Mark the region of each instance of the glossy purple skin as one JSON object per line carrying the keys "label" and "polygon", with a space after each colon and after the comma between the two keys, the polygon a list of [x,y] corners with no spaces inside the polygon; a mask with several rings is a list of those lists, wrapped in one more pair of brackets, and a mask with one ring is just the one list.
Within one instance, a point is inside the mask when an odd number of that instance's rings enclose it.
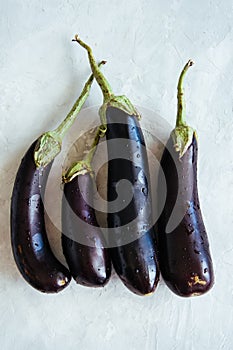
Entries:
{"label": "glossy purple skin", "polygon": [[[138,295],[145,295],[154,292],[159,279],[159,271],[156,254],[155,237],[152,220],[152,208],[151,204],[149,171],[147,154],[143,134],[136,116],[130,116],[118,109],[110,107],[107,110],[107,131],[106,135],[108,152],[108,196],[109,206],[112,205],[113,211],[108,213],[108,227],[112,229],[109,235],[109,241],[112,261],[116,272],[129,290]],[[118,203],[114,206],[113,201],[118,199],[117,187],[120,181],[125,179],[130,182],[121,190],[124,197],[123,202],[131,198],[130,202],[120,210]],[[133,219],[135,223],[131,226]],[[143,227],[147,229],[142,230]],[[130,229],[126,226],[129,225]]]}
{"label": "glossy purple skin", "polygon": [[36,140],[30,147],[23,158],[17,173],[13,190],[11,202],[11,241],[14,258],[18,268],[25,280],[33,287],[42,292],[49,293],[56,293],[62,290],[69,284],[71,277],[69,272],[58,260],[54,255],[50,247],[45,227],[43,198],[47,180],[51,168],[52,162],[44,168],[36,168],[33,157]]}
{"label": "glossy purple skin", "polygon": [[[212,287],[214,280],[212,261],[210,253],[208,239],[203,220],[198,196],[197,179],[197,156],[198,148],[195,133],[192,142],[192,143],[180,160],[179,153],[175,151],[171,137],[168,142],[161,159],[161,169],[159,177],[161,192],[164,188],[162,181],[162,171],[163,169],[167,187],[167,194],[162,213],[158,221],[158,240],[159,260],[161,272],[164,279],[169,288],[175,293],[180,296],[186,297],[204,294]],[[163,197],[164,193],[160,193],[159,198]]]}
{"label": "glossy purple skin", "polygon": [[83,175],[77,175],[71,182],[64,184],[64,192],[62,204],[62,242],[63,252],[72,275],[76,282],[84,286],[95,287],[100,287],[105,285],[109,280],[111,273],[111,261],[104,237],[97,222],[95,212],[93,208],[93,199],[94,193],[93,184],[93,180],[90,173]]}

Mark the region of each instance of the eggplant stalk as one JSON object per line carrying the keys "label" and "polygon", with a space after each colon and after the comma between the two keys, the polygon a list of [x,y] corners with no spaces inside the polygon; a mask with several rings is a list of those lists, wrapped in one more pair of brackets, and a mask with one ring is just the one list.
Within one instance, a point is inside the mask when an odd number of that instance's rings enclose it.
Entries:
{"label": "eggplant stalk", "polygon": [[177,92],[178,105],[177,110],[176,126],[171,135],[173,139],[174,143],[175,150],[180,153],[179,154],[179,158],[181,158],[185,153],[188,148],[191,144],[193,139],[194,129],[187,125],[186,122],[185,104],[184,95],[183,83],[187,70],[195,63],[191,60],[189,60],[184,67],[181,73],[178,81]]}
{"label": "eggplant stalk", "polygon": [[99,111],[101,121],[104,126],[107,124],[106,119],[106,112],[108,107],[114,107],[119,109],[123,111],[129,115],[135,115],[140,120],[140,115],[129,99],[125,95],[118,96],[114,95],[110,86],[104,75],[103,75],[98,66],[93,55],[91,47],[84,43],[76,34],[73,40],[80,44],[84,48],[85,48],[88,54],[90,65],[94,76],[102,91],[103,95],[103,103]]}
{"label": "eggplant stalk", "polygon": [[[37,168],[41,167],[45,167],[47,165],[60,153],[62,145],[62,141],[67,132],[73,123],[90,93],[90,89],[94,79],[94,75],[92,74],[87,81],[83,89],[81,94],[75,103],[66,117],[62,122],[55,130],[47,132],[40,136],[36,144],[34,154],[34,160]],[[102,61],[97,65],[98,69],[102,65],[106,63],[106,61]]]}
{"label": "eggplant stalk", "polygon": [[93,174],[93,170],[91,164],[94,155],[100,138],[104,137],[106,132],[106,127],[105,127],[101,125],[98,129],[93,142],[90,150],[83,160],[81,160],[72,164],[71,166],[63,176],[63,183],[67,183],[73,180],[76,176],[81,175],[87,174],[88,173]]}

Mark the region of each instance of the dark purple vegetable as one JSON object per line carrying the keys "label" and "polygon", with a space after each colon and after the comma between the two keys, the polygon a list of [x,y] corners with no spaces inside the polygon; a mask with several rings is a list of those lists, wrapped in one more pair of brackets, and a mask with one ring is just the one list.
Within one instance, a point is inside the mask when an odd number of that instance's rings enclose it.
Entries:
{"label": "dark purple vegetable", "polygon": [[[127,97],[114,95],[108,83],[96,64],[92,52],[91,48],[84,43],[76,35],[75,40],[87,50],[92,71],[103,92],[104,100],[103,104],[100,109],[100,115],[102,123],[107,127],[106,135],[109,161],[108,164],[108,202],[109,206],[108,213],[109,243],[113,265],[117,273],[125,285],[133,292],[139,295],[147,295],[153,293],[158,282],[159,276],[159,272],[156,255],[156,251],[152,218],[151,198],[149,185],[150,181],[149,177],[148,162],[143,134],[138,121],[139,117],[138,113]],[[121,185],[121,192],[119,196],[117,191],[123,179],[126,185]],[[123,203],[118,203],[120,199]]]}
{"label": "dark purple vegetable", "polygon": [[[159,259],[162,276],[170,289],[179,296],[189,297],[188,296],[200,295],[206,292],[212,287],[214,280],[212,261],[210,253],[208,239],[203,220],[198,196],[197,179],[197,152],[198,150],[196,132],[185,123],[185,116],[183,94],[183,78],[187,70],[194,62],[189,61],[184,68],[181,74],[178,85],[178,110],[176,127],[171,134],[161,159],[161,169],[159,177],[159,190],[164,191],[163,180],[165,176],[167,194],[166,195],[165,204],[158,222],[158,241]],[[163,198],[163,193],[160,193],[159,198]]]}
{"label": "dark purple vegetable", "polygon": [[49,293],[58,292],[64,288],[70,282],[70,272],[57,260],[52,251],[49,244],[46,232],[44,217],[43,191],[44,191],[49,173],[51,168],[52,162],[43,168],[37,168],[34,161],[34,151],[36,142],[34,142],[25,155],[18,170],[12,195],[11,210],[11,240],[14,257],[19,270],[27,282],[32,286],[40,291]]}
{"label": "dark purple vegetable", "polygon": [[71,277],[69,272],[55,257],[50,247],[46,232],[44,217],[44,212],[43,197],[45,190],[47,179],[54,159],[61,149],[61,145],[62,139],[69,128],[72,124],[89,94],[90,88],[93,80],[93,76],[91,76],[85,86],[81,95],[66,118],[55,131],[45,133],[36,141],[30,147],[23,158],[17,173],[12,195],[11,204],[11,241],[14,258],[18,268],[25,280],[33,287],[42,292],[53,293],[58,292],[67,286]]}
{"label": "dark purple vegetable", "polygon": [[63,179],[65,183],[64,188],[64,192],[62,204],[62,242],[63,252],[69,267],[72,276],[76,282],[85,286],[94,287],[104,286],[109,280],[111,273],[111,260],[106,245],[105,239],[98,224],[93,206],[93,198],[94,194],[93,181],[93,172],[91,166],[91,160],[100,137],[101,127],[99,129],[93,145],[90,151],[83,161],[80,161],[72,166]]}
{"label": "dark purple vegetable", "polygon": [[[117,204],[114,208],[114,212],[108,212],[108,227],[111,228],[110,237],[111,252],[112,261],[116,271],[126,286],[132,291],[137,294],[142,295],[150,294],[154,291],[158,281],[159,276],[154,239],[154,234],[152,220],[152,213],[149,183],[149,171],[148,162],[144,138],[138,120],[134,115],[130,115],[121,110],[116,108],[108,107],[107,112],[107,125],[106,140],[111,141],[118,140],[117,145],[112,142],[108,142],[108,200],[110,203],[118,198],[117,186],[122,179],[130,181],[132,194],[131,194],[127,183],[121,188],[122,199],[125,200],[132,195],[132,199],[128,205],[120,211]],[[124,158],[120,158],[121,154]]]}

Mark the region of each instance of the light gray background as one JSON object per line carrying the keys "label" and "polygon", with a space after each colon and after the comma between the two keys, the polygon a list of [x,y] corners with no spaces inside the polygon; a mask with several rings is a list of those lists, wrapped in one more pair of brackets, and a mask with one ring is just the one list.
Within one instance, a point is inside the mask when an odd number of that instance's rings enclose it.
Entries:
{"label": "light gray background", "polygon": [[[1,237],[0,242],[0,336],[1,349],[85,349],[89,350],[128,349],[164,350],[177,349],[233,349],[232,329],[233,325],[233,287],[232,278],[233,256],[233,155],[233,88],[233,12],[232,1],[185,1],[95,0],[4,1],[0,3],[0,131],[1,139],[0,172],[1,181],[0,204]],[[34,139],[44,131],[53,128],[62,120],[81,90],[83,84],[90,71],[85,51],[70,40],[76,32],[92,46],[97,59],[106,59],[109,63],[103,68],[116,93],[125,94],[137,105],[148,108],[162,116],[171,125],[175,124],[176,104],[176,86],[179,72],[188,59],[192,58],[196,64],[190,69],[185,82],[188,122],[199,131],[199,158],[198,167],[200,199],[213,255],[216,280],[214,288],[207,295],[190,299],[182,299],[171,293],[162,281],[153,296],[143,298],[131,294],[115,275],[104,289],[90,289],[78,286],[73,281],[69,287],[57,295],[43,295],[31,288],[21,277],[12,258],[9,235],[9,209],[11,192],[16,172],[23,154]],[[101,94],[95,83],[86,106],[101,104]],[[59,233],[50,238],[55,252],[61,257]],[[78,121],[72,130],[79,135],[85,124],[80,128]],[[153,125],[153,120],[141,121]]]}

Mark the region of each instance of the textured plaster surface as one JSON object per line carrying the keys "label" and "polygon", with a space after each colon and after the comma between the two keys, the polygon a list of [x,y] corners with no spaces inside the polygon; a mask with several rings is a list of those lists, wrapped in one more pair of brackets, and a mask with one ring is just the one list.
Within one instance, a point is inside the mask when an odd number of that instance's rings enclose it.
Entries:
{"label": "textured plaster surface", "polygon": [[[1,142],[0,165],[0,220],[1,224],[0,247],[0,335],[1,349],[23,350],[32,349],[75,349],[100,350],[117,349],[148,350],[233,349],[233,284],[232,279],[233,257],[233,153],[233,76],[232,72],[233,52],[233,6],[231,0],[183,1],[179,0],[165,1],[68,0],[32,1],[9,0],[0,2],[0,130]],[[20,275],[13,260],[10,244],[9,209],[14,179],[23,154],[34,139],[44,131],[54,128],[62,120],[77,97],[90,70],[84,50],[70,40],[76,32],[92,46],[97,59],[106,59],[109,63],[103,68],[116,93],[125,94],[142,110],[147,107],[142,123],[151,151],[152,182],[156,177],[156,155],[160,157],[162,148],[153,141],[153,136],[160,136],[165,140],[175,123],[176,105],[176,84],[179,73],[185,62],[191,57],[196,63],[188,72],[185,84],[188,122],[199,131],[199,156],[198,167],[200,200],[213,256],[216,279],[214,288],[205,296],[188,299],[182,299],[171,293],[162,280],[153,296],[141,298],[130,293],[115,275],[104,289],[90,289],[79,286],[72,282],[69,287],[57,295],[43,295],[31,288]],[[81,114],[65,141],[66,146],[57,160],[51,173],[47,204],[57,228],[48,223],[49,237],[55,254],[64,262],[61,252],[59,228],[60,203],[53,207],[60,183],[60,176],[65,163],[68,147],[82,134],[99,121],[92,107],[89,118],[87,112]],[[102,98],[98,87],[95,83],[85,107],[99,106]],[[105,177],[103,168],[97,175],[100,192],[104,192]],[[160,129],[157,115],[161,116],[165,127]],[[102,159],[105,153],[99,152],[96,156]]]}

